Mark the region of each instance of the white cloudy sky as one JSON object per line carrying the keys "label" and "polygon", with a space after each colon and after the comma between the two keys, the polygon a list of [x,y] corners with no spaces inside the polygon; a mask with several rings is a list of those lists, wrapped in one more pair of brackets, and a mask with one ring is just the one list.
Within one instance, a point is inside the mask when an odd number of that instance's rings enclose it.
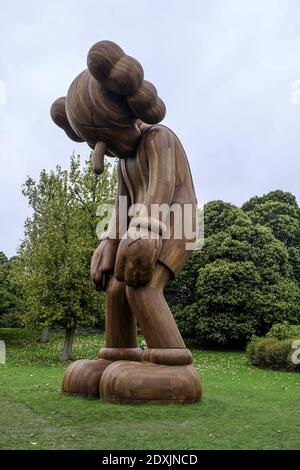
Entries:
{"label": "white cloudy sky", "polygon": [[50,120],[49,109],[54,99],[65,94],[72,79],[85,67],[87,50],[98,40],[109,39],[119,43],[126,52],[140,60],[144,68],[146,77],[156,85],[167,106],[167,115],[164,122],[174,130],[182,140],[189,157],[199,200],[203,202],[214,199],[222,199],[239,205],[251,196],[279,188],[293,192],[300,201],[299,154],[300,105],[291,103],[292,83],[300,79],[300,2],[296,0],[91,0],[1,0],[0,53],[0,78],[6,85],[6,103],[0,105],[0,154],[1,158],[0,185],[0,250],[12,256],[23,233],[24,218],[30,213],[21,192],[21,185],[29,174],[37,179],[41,168],[51,169],[60,162],[65,167],[73,150],[85,157],[88,153],[88,146],[71,142]]}

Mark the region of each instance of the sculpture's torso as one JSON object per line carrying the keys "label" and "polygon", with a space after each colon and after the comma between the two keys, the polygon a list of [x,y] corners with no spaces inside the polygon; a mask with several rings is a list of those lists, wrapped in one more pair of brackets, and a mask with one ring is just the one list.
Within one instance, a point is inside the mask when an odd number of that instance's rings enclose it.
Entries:
{"label": "sculpture's torso", "polygon": [[[190,169],[186,154],[182,145],[177,136],[167,127],[160,125],[156,125],[151,127],[144,133],[137,150],[135,157],[131,158],[121,159],[119,162],[121,173],[128,192],[128,196],[130,201],[128,205],[137,204],[147,204],[147,199],[151,198],[151,185],[156,187],[156,183],[154,180],[156,177],[158,186],[168,185],[172,178],[170,165],[166,165],[164,174],[152,172],[150,179],[150,175],[149,154],[146,148],[146,141],[148,138],[148,133],[150,129],[169,133],[170,138],[173,142],[175,147],[175,184],[170,201],[159,200],[158,204],[166,204],[180,206],[182,210],[182,220],[176,223],[181,223],[182,239],[174,239],[174,217],[171,210],[170,233],[169,238],[163,241],[163,247],[159,257],[159,261],[167,266],[174,274],[179,271],[192,252],[186,249],[186,243],[194,242],[196,238],[188,239],[183,227],[184,217],[184,210],[186,213],[186,217],[192,216],[191,227],[195,232],[196,228],[196,218],[197,202]],[[165,158],[163,151],[158,158]]]}

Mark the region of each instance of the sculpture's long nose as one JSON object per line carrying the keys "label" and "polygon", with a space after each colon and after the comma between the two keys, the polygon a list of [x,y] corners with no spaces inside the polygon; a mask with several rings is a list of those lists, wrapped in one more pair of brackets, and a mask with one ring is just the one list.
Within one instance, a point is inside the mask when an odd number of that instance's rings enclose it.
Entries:
{"label": "sculpture's long nose", "polygon": [[106,145],[107,144],[101,141],[98,141],[96,144],[93,156],[92,158],[93,170],[96,174],[99,174],[103,173],[104,167],[104,160]]}

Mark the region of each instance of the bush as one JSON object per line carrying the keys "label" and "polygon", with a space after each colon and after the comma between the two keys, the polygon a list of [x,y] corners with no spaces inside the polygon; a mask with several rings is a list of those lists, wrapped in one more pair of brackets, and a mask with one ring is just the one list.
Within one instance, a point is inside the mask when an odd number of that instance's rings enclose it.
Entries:
{"label": "bush", "polygon": [[267,334],[266,336],[268,337],[275,338],[279,340],[283,340],[285,339],[299,337],[300,339],[300,325],[292,325],[285,321],[281,323],[275,323]]}
{"label": "bush", "polygon": [[[184,338],[194,341],[199,344],[236,348],[243,348],[253,335],[265,336],[275,322],[300,323],[300,290],[295,280],[281,278],[274,284],[268,284],[262,281],[260,271],[252,261],[232,261],[220,259],[212,262],[200,269],[196,286],[198,299],[189,305],[179,304],[171,305],[172,311]],[[205,248],[201,254],[205,255]]]}
{"label": "bush", "polygon": [[263,368],[278,370],[296,371],[300,371],[300,364],[294,364],[291,357],[295,350],[292,347],[295,338],[280,340],[273,337],[266,337],[260,338],[254,337],[249,344],[246,351],[247,356],[252,365]]}
{"label": "bush", "polygon": [[[232,217],[226,217],[229,226],[221,225],[221,230],[207,238],[201,250],[195,252],[177,278],[168,285],[166,291],[167,297],[182,334],[187,339],[211,346],[243,348],[253,335],[264,337],[274,323],[300,324],[300,286],[295,278],[290,263],[289,252],[282,242],[276,239],[270,228],[255,224],[245,215],[239,218],[239,223],[232,223]],[[211,209],[209,215],[214,217]]]}
{"label": "bush", "polygon": [[184,338],[194,341],[198,345],[203,345],[213,347],[220,347],[229,346],[232,348],[244,349],[246,342],[257,332],[257,320],[255,316],[251,318],[243,317],[233,312],[219,312],[215,315],[208,315],[202,308],[201,303],[194,303],[189,307],[181,308],[177,306],[172,309],[173,315]]}
{"label": "bush", "polygon": [[9,328],[18,328],[23,326],[23,322],[22,321],[20,312],[7,312],[9,313],[5,313],[0,316],[0,327]]}

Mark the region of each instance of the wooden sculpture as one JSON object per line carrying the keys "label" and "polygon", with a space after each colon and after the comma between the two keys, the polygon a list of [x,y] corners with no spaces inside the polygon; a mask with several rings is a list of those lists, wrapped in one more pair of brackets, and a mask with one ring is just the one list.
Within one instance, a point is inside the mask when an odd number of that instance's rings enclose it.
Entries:
{"label": "wooden sculpture", "polygon": [[[175,236],[176,229],[184,224],[183,218],[176,222],[174,213],[169,210],[161,211],[157,217],[152,216],[151,208],[160,205],[169,208],[175,204],[178,208],[191,207],[190,216],[195,230],[197,203],[187,157],[179,140],[169,128],[157,124],[164,118],[166,110],[153,85],[144,79],[143,69],[139,62],[129,56],[114,42],[102,41],[95,44],[88,53],[87,62],[88,68],[76,77],[69,89],[67,97],[60,98],[53,103],[51,110],[52,119],[73,141],[86,141],[93,150],[93,165],[95,173],[102,174],[105,155],[118,158],[118,187],[114,220],[100,238],[100,243],[93,256],[91,266],[92,279],[97,289],[106,291],[106,346],[101,349],[96,360],[80,360],[71,364],[64,373],[63,389],[66,393],[90,396],[98,396],[105,401],[132,403],[178,403],[195,402],[201,398],[201,387],[199,377],[192,365],[192,355],[187,349],[164,297],[163,290],[166,284],[182,267],[192,252],[187,247],[187,243],[195,240],[195,235],[188,237],[183,229],[181,238]],[[120,197],[127,197],[130,207],[140,203],[139,213],[126,215],[126,233],[120,233]],[[143,350],[137,347],[136,329],[138,321],[148,347]]]}

